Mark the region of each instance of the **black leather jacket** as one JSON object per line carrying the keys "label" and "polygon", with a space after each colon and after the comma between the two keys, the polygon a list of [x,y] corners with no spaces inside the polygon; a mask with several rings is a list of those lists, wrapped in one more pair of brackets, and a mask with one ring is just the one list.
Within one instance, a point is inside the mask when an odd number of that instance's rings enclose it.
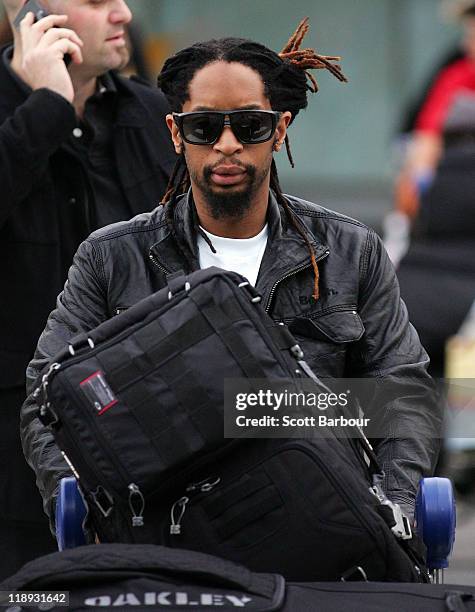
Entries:
{"label": "black leather jacket", "polygon": [[[420,476],[431,474],[437,458],[441,433],[441,409],[432,402],[425,386],[431,382],[426,371],[428,359],[408,318],[406,309],[399,297],[399,290],[393,268],[377,235],[359,222],[295,197],[287,196],[289,203],[306,228],[310,239],[314,244],[320,272],[320,300],[312,300],[313,276],[308,250],[302,238],[289,223],[271,193],[268,216],[270,238],[263,258],[256,286],[270,315],[276,320],[286,322],[297,337],[310,364],[320,377],[374,377],[411,378],[400,397],[386,398],[385,416],[391,436],[377,441],[377,453],[386,471],[386,491],[392,499],[410,510]],[[171,232],[162,207],[97,231],[80,246],[64,289],[40,339],[35,356],[27,371],[27,387],[30,394],[41,370],[72,336],[91,329],[164,286],[166,274],[180,270],[189,271],[198,268],[196,237],[190,196],[182,196],[174,210],[179,244]],[[59,478],[70,473],[50,433],[37,419],[37,407],[31,395],[22,407],[21,432],[25,456],[37,475],[37,482],[49,513]]]}

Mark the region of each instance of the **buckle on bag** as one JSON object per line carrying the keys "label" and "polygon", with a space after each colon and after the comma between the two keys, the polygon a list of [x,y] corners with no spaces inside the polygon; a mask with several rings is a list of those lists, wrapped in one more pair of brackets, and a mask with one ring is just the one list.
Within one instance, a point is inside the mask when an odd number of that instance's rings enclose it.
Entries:
{"label": "buckle on bag", "polygon": [[55,362],[51,365],[46,373],[42,377],[40,385],[34,390],[33,397],[39,407],[39,418],[44,425],[48,427],[52,427],[58,423],[59,423],[59,419],[52,407],[48,395],[48,389],[51,379],[60,368],[61,364]]}
{"label": "buckle on bag", "polygon": [[404,540],[412,539],[412,531],[411,526],[409,520],[407,516],[403,514],[399,504],[394,504],[393,502],[389,502],[390,505],[393,512],[393,516],[396,523],[391,529],[397,538]]}
{"label": "buckle on bag", "polygon": [[393,524],[389,525],[392,532],[398,539],[405,540],[412,539],[413,536],[411,526],[408,517],[403,513],[399,504],[393,502],[389,500],[378,482],[375,482],[373,486],[369,490],[377,497],[381,504],[383,506],[389,509],[393,520]]}

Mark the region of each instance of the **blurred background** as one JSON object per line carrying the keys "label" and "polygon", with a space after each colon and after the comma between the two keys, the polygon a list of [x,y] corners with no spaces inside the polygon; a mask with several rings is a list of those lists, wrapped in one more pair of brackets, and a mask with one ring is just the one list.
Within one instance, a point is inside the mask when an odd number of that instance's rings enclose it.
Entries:
{"label": "blurred background", "polygon": [[440,21],[439,0],[294,0],[247,0],[217,2],[213,0],[128,0],[134,15],[134,23],[139,28],[148,72],[154,81],[166,56],[197,40],[230,35],[253,38],[279,51],[302,17],[310,16],[311,30],[305,42],[322,53],[343,55],[342,65],[351,82],[343,86],[326,73],[319,74],[320,91],[292,128],[291,135],[296,166],[292,171],[284,155],[280,155],[279,168],[283,185],[288,192],[317,201],[379,227],[385,214],[392,207],[393,144],[407,106],[419,95],[421,86],[438,61],[458,40],[457,24]]}
{"label": "blurred background", "polygon": [[[296,167],[292,171],[284,154],[277,161],[284,191],[303,197],[361,220],[374,228],[384,239],[399,276],[402,292],[412,321],[431,357],[433,375],[455,381],[449,400],[447,439],[438,474],[454,478],[458,500],[458,532],[455,550],[447,582],[475,584],[475,110],[475,0],[245,0],[221,2],[214,0],[127,0],[135,16],[130,38],[134,53],[129,71],[154,82],[165,58],[177,50],[198,40],[231,35],[252,38],[279,52],[302,17],[309,16],[311,28],[305,43],[325,55],[342,55],[342,67],[350,82],[342,85],[324,71],[317,75],[320,91],[291,128],[290,137]],[[0,24],[0,40],[8,40],[8,30]]]}

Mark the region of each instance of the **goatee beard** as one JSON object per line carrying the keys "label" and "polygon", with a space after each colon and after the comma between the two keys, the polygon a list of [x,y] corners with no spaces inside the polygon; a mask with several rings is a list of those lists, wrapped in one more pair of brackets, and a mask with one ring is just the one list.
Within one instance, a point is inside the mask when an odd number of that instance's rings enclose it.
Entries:
{"label": "goatee beard", "polygon": [[230,219],[242,219],[252,206],[253,200],[256,193],[268,175],[269,169],[267,169],[260,174],[258,174],[255,166],[250,165],[242,166],[245,170],[247,175],[247,182],[243,189],[236,191],[215,191],[211,181],[211,176],[214,169],[210,166],[205,166],[203,170],[203,174],[202,178],[192,174],[192,178],[202,192],[208,209],[210,214],[215,220]]}

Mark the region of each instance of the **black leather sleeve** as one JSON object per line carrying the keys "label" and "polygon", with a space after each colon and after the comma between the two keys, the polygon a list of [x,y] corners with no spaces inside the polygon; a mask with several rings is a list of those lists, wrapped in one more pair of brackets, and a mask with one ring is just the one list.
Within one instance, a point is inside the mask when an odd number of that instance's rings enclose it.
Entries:
{"label": "black leather sleeve", "polygon": [[36,474],[37,485],[43,498],[44,506],[52,525],[54,521],[54,500],[60,479],[66,475],[71,475],[69,468],[62,456],[49,429],[42,424],[38,417],[38,406],[32,395],[37,383],[49,364],[54,362],[54,356],[67,344],[70,339],[80,333],[94,328],[107,318],[103,281],[102,260],[97,256],[93,242],[86,241],[79,247],[63,291],[58,298],[56,308],[49,316],[46,327],[41,336],[33,359],[28,366],[26,375],[28,396],[21,410],[21,420],[20,424],[22,443],[26,459]]}
{"label": "black leather sleeve", "polygon": [[434,382],[427,372],[429,359],[419,340],[417,333],[409,321],[407,310],[400,297],[399,287],[394,269],[380,240],[373,231],[369,231],[360,266],[360,291],[358,311],[365,325],[365,333],[352,352],[353,370],[358,376],[379,378],[371,404],[371,410],[377,421],[378,437],[374,439],[377,455],[386,474],[385,489],[389,498],[398,503],[409,513],[413,513],[415,496],[420,479],[433,473],[440,449],[444,403],[437,393]]}

